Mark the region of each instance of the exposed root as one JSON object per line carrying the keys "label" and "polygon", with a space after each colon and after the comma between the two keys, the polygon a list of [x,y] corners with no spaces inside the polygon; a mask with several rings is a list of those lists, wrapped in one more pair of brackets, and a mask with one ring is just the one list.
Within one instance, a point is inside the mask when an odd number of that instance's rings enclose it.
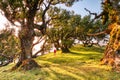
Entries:
{"label": "exposed root", "polygon": [[27,59],[21,62],[19,62],[10,70],[18,70],[16,69],[21,70],[26,70],[24,71],[29,70],[37,68],[41,68],[40,67],[33,59]]}

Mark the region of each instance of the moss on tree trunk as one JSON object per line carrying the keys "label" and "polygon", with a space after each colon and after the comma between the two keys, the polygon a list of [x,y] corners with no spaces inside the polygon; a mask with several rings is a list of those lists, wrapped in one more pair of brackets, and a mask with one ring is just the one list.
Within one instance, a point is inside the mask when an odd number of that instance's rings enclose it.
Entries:
{"label": "moss on tree trunk", "polygon": [[39,67],[37,63],[32,59],[32,47],[34,36],[34,30],[31,28],[29,28],[33,25],[30,24],[30,25],[23,27],[20,33],[19,34],[20,43],[21,51],[18,63],[11,69],[14,70],[19,69],[24,70],[29,70],[34,68]]}
{"label": "moss on tree trunk", "polygon": [[120,67],[120,56],[119,58],[120,54],[120,25],[116,23],[114,23],[111,25],[109,26],[113,28],[112,29],[110,33],[110,37],[109,42],[104,53],[104,56],[102,60],[101,59],[102,63],[102,64],[106,64],[114,66],[116,69],[116,67]]}

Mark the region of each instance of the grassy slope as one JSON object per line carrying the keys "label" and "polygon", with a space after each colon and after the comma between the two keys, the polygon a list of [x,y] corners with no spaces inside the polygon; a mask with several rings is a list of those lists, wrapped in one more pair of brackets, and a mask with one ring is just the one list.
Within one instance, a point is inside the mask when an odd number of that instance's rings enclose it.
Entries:
{"label": "grassy slope", "polygon": [[119,74],[110,70],[112,69],[108,66],[102,65],[100,65],[100,60],[103,54],[103,50],[95,47],[89,48],[85,48],[81,46],[78,46],[71,48],[71,53],[65,54],[64,54],[59,51],[57,53],[55,57],[52,53],[42,56],[38,57],[36,60],[42,67],[41,69],[37,69],[28,71],[21,71],[5,72],[5,70],[7,70],[11,68],[14,64],[11,64],[7,66],[3,67],[0,68],[0,80],[120,80],[120,74]]}

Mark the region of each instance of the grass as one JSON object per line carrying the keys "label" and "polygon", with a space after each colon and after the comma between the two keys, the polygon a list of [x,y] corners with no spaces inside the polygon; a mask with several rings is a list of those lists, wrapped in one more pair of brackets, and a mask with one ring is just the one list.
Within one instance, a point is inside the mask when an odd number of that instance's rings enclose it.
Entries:
{"label": "grass", "polygon": [[53,53],[50,53],[46,55],[41,56],[35,59],[42,67],[41,69],[35,69],[28,71],[15,71],[9,72],[11,71],[5,71],[8,70],[14,65],[13,63],[9,65],[4,67],[0,67],[0,80],[120,80],[120,74],[112,71],[110,66],[100,65],[100,59],[101,59],[103,55],[104,49],[103,49],[96,47],[86,47],[86,48],[79,45],[74,46],[76,47],[72,47],[70,50],[72,51],[69,53],[61,53],[61,51],[57,51],[56,55],[55,57]]}

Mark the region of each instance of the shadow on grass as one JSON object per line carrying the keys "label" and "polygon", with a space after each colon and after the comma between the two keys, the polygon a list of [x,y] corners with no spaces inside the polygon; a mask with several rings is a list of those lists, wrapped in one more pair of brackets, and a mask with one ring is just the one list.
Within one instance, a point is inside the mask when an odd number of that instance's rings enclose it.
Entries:
{"label": "shadow on grass", "polygon": [[[106,72],[108,74],[106,70],[99,67],[98,68],[100,60],[101,59],[103,54],[100,54],[105,50],[97,47],[87,47],[87,48],[79,46],[80,47],[74,47],[70,49],[72,51],[68,53],[57,53],[56,56],[53,56],[53,53],[49,55],[49,57],[44,56],[40,58],[41,60],[48,61],[48,63],[50,62],[51,64],[44,63],[51,66],[46,67],[51,71],[52,74],[49,75],[54,75],[54,79],[57,80],[57,79],[60,80],[100,80],[102,77],[103,79],[107,76],[105,75],[104,77],[104,73],[101,74],[102,71]],[[57,66],[55,66],[52,64],[57,64]],[[51,70],[51,67],[54,67],[54,69],[52,68]],[[108,77],[107,79],[109,79]],[[91,77],[92,76],[94,77]]]}
{"label": "shadow on grass", "polygon": [[[36,60],[38,63],[38,64],[42,65],[42,68],[39,70],[40,69],[28,71],[23,74],[23,72],[6,72],[0,72],[1,78],[0,76],[0,80],[33,80],[120,80],[120,74],[113,72],[109,70],[108,71],[108,67],[101,66],[99,65],[99,61],[102,56],[101,52],[100,52],[96,50],[98,48],[87,48],[87,49],[80,47],[74,47],[76,48],[72,48],[70,53],[66,54],[62,54],[58,52],[55,57],[54,54],[55,53],[52,53],[38,57]],[[6,67],[2,67],[4,68],[0,68],[1,71],[4,69],[6,69]],[[90,50],[93,49],[95,50]]]}
{"label": "shadow on grass", "polygon": [[[93,67],[77,67],[71,66],[73,67],[69,66],[64,66],[58,65],[60,66],[56,66],[47,68],[48,69],[46,73],[46,76],[44,74],[44,77],[47,77],[51,78],[53,80],[120,80],[118,78],[120,77],[118,76],[112,76],[115,75],[115,72],[114,74],[110,71],[105,70],[105,69]],[[43,79],[46,80],[48,79]],[[109,76],[110,74],[111,76]]]}
{"label": "shadow on grass", "polygon": [[86,48],[82,46],[83,47],[79,46],[78,47],[74,47],[70,49],[72,51],[68,53],[61,53],[63,54],[59,53],[59,55],[57,52],[56,56],[51,55],[50,54],[48,58],[47,56],[47,58],[43,56],[42,58],[41,56],[41,60],[43,60],[51,62],[57,64],[64,64],[71,65],[75,63],[80,64],[78,65],[82,65],[87,64],[84,62],[88,61],[95,62],[100,62],[101,57],[102,59],[103,53],[102,55],[100,51],[102,50],[103,51],[105,50],[97,47],[88,47]]}
{"label": "shadow on grass", "polygon": [[90,64],[91,64],[95,62],[100,62],[100,60],[102,57],[102,55],[100,54],[93,54],[95,53],[91,54],[93,53],[88,54],[90,53],[85,54],[81,53],[71,52],[71,53],[63,55],[63,56],[56,57],[50,58],[45,59],[44,57],[44,61],[47,61],[55,64],[66,65],[72,66],[76,65],[79,66],[77,65],[82,66],[87,64],[89,64],[85,62],[90,62]]}
{"label": "shadow on grass", "polygon": [[92,59],[97,59],[95,58],[100,59],[101,59],[102,55],[103,54],[96,54],[91,52],[89,53],[85,53],[87,54],[74,52],[71,51],[70,54],[80,56],[82,56],[82,60],[84,58],[88,58],[85,60]]}
{"label": "shadow on grass", "polygon": [[[57,76],[56,80],[67,80],[72,79],[70,80],[75,80],[77,79],[69,75],[68,76],[66,72],[67,72],[66,70],[64,74],[64,72],[62,73],[61,74],[59,70],[59,72],[52,69],[49,70],[51,70],[53,74]],[[61,70],[63,71],[64,70],[60,69]]]}
{"label": "shadow on grass", "polygon": [[85,51],[86,52],[87,51],[92,52],[96,52],[103,53],[105,49],[105,47],[91,46],[93,47],[84,47],[80,45],[76,45],[78,46],[74,46],[70,49],[72,50],[79,51]]}

